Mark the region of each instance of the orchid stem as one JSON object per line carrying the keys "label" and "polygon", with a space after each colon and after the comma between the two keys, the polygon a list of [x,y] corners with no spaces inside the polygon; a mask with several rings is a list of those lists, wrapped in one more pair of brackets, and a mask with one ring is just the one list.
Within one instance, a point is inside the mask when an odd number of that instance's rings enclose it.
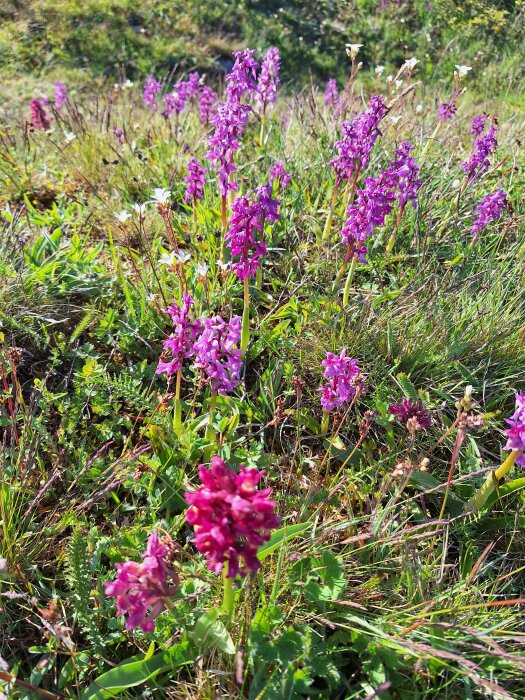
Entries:
{"label": "orchid stem", "polygon": [[244,306],[242,318],[241,341],[240,348],[244,353],[248,347],[250,336],[250,319],[249,314],[250,310],[249,287],[249,277],[247,276],[244,280]]}
{"label": "orchid stem", "polygon": [[354,255],[349,269],[347,277],[343,294],[343,306],[346,306],[348,302],[350,290],[354,275],[356,266],[357,256],[358,255]]}
{"label": "orchid stem", "polygon": [[323,232],[321,240],[324,242],[329,238],[333,216],[334,211],[337,199],[338,192],[339,186],[339,180],[337,180],[335,185],[333,194],[330,206],[328,215]]}
{"label": "orchid stem", "polygon": [[[217,395],[216,391],[212,391],[210,396],[209,409],[209,414],[208,423],[205,434],[205,439],[212,443],[216,443],[216,437],[213,426],[213,421],[216,407]],[[208,460],[211,456],[212,448],[207,446],[204,451],[205,459]]]}
{"label": "orchid stem", "polygon": [[329,425],[329,412],[325,410],[323,410],[322,418],[321,423],[321,433],[325,434],[328,433]]}
{"label": "orchid stem", "polygon": [[233,615],[235,603],[235,592],[233,586],[233,579],[228,576],[228,565],[226,562],[223,569],[223,594],[222,611],[228,615],[231,619]]}
{"label": "orchid stem", "polygon": [[467,504],[477,513],[483,507],[490,496],[497,488],[500,480],[509,472],[518,457],[522,454],[522,450],[513,450],[499,467],[488,474],[485,482],[472,497]]}
{"label": "orchid stem", "polygon": [[176,380],[176,384],[174,406],[174,430],[177,437],[180,437],[182,430],[182,409],[180,397],[181,383],[182,372],[182,368],[180,368],[177,373]]}

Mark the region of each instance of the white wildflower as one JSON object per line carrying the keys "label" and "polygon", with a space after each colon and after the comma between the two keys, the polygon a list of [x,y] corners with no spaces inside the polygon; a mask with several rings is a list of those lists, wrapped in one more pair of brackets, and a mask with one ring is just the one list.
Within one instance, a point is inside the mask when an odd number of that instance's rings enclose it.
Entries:
{"label": "white wildflower", "polygon": [[128,211],[124,210],[119,211],[121,212],[115,212],[114,215],[117,220],[122,223],[126,223],[124,222],[131,217],[131,215]]}
{"label": "white wildflower", "polygon": [[153,201],[160,205],[166,205],[170,204],[171,200],[171,191],[165,188],[155,188],[153,191]]}
{"label": "white wildflower", "polygon": [[416,57],[412,57],[412,58],[405,60],[404,67],[411,71],[413,70],[419,61]]}
{"label": "white wildflower", "polygon": [[186,264],[191,259],[191,255],[188,251],[180,250],[179,252],[175,254],[175,257],[178,263],[182,264]]}
{"label": "white wildflower", "polygon": [[195,270],[196,274],[200,277],[206,277],[209,269],[209,266],[205,263],[198,263],[196,266]]}
{"label": "white wildflower", "polygon": [[359,49],[363,47],[363,45],[358,43],[348,43],[344,46],[346,47],[346,52],[349,57],[354,58],[356,57],[359,51]]}
{"label": "white wildflower", "polygon": [[466,76],[469,71],[473,69],[472,68],[468,66],[460,65],[456,65],[455,68],[457,69],[457,73],[455,70],[455,73],[459,79],[460,79]]}

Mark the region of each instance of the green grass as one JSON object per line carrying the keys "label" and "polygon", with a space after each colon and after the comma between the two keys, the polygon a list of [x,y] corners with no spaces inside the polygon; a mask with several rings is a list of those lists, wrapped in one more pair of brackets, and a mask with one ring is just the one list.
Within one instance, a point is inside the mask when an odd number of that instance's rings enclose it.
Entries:
{"label": "green grass", "polygon": [[[184,431],[177,437],[173,423],[173,387],[154,372],[169,326],[164,307],[180,297],[180,277],[158,261],[177,242],[193,256],[183,273],[200,314],[242,314],[242,284],[218,269],[221,219],[214,172],[194,213],[182,203],[189,153],[203,160],[207,137],[193,107],[184,114],[178,140],[160,116],[145,112],[138,89],[114,91],[109,85],[71,86],[72,102],[50,133],[28,132],[12,100],[7,104],[0,146],[0,185],[3,229],[0,239],[1,429],[0,552],[6,568],[0,575],[0,652],[12,677],[0,675],[10,697],[112,697],[101,685],[124,697],[185,698],[400,698],[523,698],[524,491],[516,468],[497,497],[478,515],[469,514],[465,504],[502,457],[504,418],[512,413],[515,391],[525,389],[525,307],[523,222],[524,160],[516,144],[524,120],[512,113],[514,102],[483,98],[482,75],[461,103],[457,117],[441,129],[425,154],[418,206],[407,208],[392,256],[384,253],[393,218],[370,239],[370,265],[358,265],[346,307],[331,289],[345,251],[338,238],[343,216],[338,203],[329,242],[320,243],[334,184],[329,161],[338,126],[311,90],[283,94],[267,122],[262,145],[258,118],[252,117],[237,156],[242,193],[264,182],[273,160],[284,158],[293,180],[282,196],[281,220],[265,233],[268,246],[260,288],[252,284],[251,340],[242,387],[219,399],[213,423],[220,440],[211,446],[205,436],[210,394],[188,365],[182,385]],[[185,516],[184,491],[197,485],[197,467],[215,449],[231,464],[265,468],[286,531],[263,556],[262,570],[239,586],[233,624],[209,612],[220,603],[223,588],[194,547]],[[172,537],[181,587],[151,634],[126,631],[103,587],[119,561],[138,559],[153,528]],[[419,86],[394,108],[398,123],[388,117],[368,170],[373,175],[386,165],[401,139],[413,142],[420,158],[436,125],[437,99],[448,95],[449,85]],[[355,403],[332,418],[327,436],[322,434],[318,391],[325,352],[343,348],[360,362],[368,387]],[[470,117],[486,109],[500,118],[498,165],[458,196],[463,174],[459,164],[470,153]],[[501,186],[508,191],[514,210],[486,229],[473,247],[470,229],[479,198]],[[387,411],[404,396],[421,400],[432,416],[431,427],[412,438]],[[170,187],[174,203],[168,222],[151,204],[142,226],[136,215],[120,225],[113,213],[150,199],[153,187]],[[457,429],[458,410],[483,418],[483,425],[464,433]],[[198,280],[196,262],[210,264],[207,283]],[[114,126],[125,129],[124,146],[112,135]],[[362,109],[357,83],[353,111]],[[471,385],[473,404],[463,398]],[[67,144],[62,132],[77,134]]]}

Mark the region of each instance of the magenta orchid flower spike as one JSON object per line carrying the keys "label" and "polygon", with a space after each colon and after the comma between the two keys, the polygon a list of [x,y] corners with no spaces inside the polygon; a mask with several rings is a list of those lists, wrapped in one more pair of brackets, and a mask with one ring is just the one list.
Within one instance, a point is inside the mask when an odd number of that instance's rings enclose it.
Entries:
{"label": "magenta orchid flower spike", "polygon": [[186,520],[195,530],[195,543],[197,548],[206,558],[210,570],[219,575],[226,567],[225,575],[229,578],[235,578],[238,574],[245,576],[258,570],[260,565],[257,555],[258,548],[270,538],[271,531],[279,526],[281,520],[275,513],[275,502],[269,498],[272,489],[256,490],[265,472],[241,467],[239,474],[235,472],[219,457],[213,456],[209,470],[202,464],[199,468],[199,476],[202,486],[195,491],[186,493],[185,498],[189,505]]}
{"label": "magenta orchid flower spike", "polygon": [[114,581],[106,583],[105,592],[107,596],[116,598],[117,611],[118,615],[127,615],[126,629],[133,629],[138,627],[145,632],[153,632],[155,625],[155,621],[165,606],[165,599],[176,591],[167,584],[168,572],[175,581],[175,576],[166,566],[164,558],[168,550],[167,546],[159,542],[158,534],[154,532],[149,536],[146,550],[143,555],[143,562],[128,561],[116,564],[117,576]]}

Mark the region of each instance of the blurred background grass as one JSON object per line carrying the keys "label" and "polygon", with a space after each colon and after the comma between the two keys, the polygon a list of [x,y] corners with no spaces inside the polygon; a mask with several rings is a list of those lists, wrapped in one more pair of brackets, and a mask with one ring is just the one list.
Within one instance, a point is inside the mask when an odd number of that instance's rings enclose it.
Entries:
{"label": "blurred background grass", "polygon": [[39,82],[73,74],[76,82],[102,77],[118,80],[143,78],[149,71],[161,76],[173,70],[196,69],[220,76],[230,67],[231,51],[248,45],[261,49],[274,45],[279,47],[282,57],[283,80],[297,85],[308,81],[310,76],[317,80],[324,80],[331,76],[344,79],[348,66],[344,53],[345,42],[358,42],[364,45],[360,54],[365,70],[380,64],[393,73],[409,56],[416,55],[420,60],[420,76],[431,82],[450,78],[456,63],[476,67],[476,89],[487,95],[513,95],[512,102],[522,109],[524,100],[518,87],[525,77],[523,54],[525,0],[397,0],[226,0],[148,0],[139,3],[134,0],[5,0],[0,5],[0,95],[12,94],[13,86],[25,95]]}

